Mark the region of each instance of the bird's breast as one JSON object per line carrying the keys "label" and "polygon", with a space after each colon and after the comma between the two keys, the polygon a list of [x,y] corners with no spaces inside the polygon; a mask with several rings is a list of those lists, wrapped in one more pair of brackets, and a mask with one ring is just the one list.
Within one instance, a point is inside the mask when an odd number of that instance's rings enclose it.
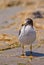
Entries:
{"label": "bird's breast", "polygon": [[33,42],[34,40],[35,42],[36,37],[36,33],[34,29],[28,26],[26,28],[24,27],[22,28],[21,33],[19,37],[19,41],[24,44],[28,44]]}

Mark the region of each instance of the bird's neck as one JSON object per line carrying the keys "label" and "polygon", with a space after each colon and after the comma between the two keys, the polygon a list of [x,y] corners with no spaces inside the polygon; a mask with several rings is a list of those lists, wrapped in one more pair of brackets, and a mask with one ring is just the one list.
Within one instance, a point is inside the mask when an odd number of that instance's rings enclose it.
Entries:
{"label": "bird's neck", "polygon": [[33,28],[34,27],[30,24],[25,24],[25,27],[28,25]]}

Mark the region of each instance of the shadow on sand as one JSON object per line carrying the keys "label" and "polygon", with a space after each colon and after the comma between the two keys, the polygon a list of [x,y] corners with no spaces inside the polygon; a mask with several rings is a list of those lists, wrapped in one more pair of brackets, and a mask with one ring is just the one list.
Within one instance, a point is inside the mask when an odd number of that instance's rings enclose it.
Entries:
{"label": "shadow on sand", "polygon": [[[32,52],[32,55],[38,57],[43,57],[44,55],[44,53]],[[25,54],[26,52],[26,56],[30,56],[30,52],[32,51],[26,51]]]}

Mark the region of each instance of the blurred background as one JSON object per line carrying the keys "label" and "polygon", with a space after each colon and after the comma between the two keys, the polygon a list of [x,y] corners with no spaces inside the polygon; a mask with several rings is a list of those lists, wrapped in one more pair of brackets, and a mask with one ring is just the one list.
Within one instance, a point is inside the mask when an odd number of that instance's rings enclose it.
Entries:
{"label": "blurred background", "polygon": [[39,43],[40,45],[44,43],[44,0],[0,0],[0,50],[5,50],[11,48],[9,49],[14,48],[16,47],[14,46],[19,46],[18,35],[19,30],[21,26],[24,22],[27,17],[34,19],[33,20],[36,31],[37,35],[36,42],[34,43]]}

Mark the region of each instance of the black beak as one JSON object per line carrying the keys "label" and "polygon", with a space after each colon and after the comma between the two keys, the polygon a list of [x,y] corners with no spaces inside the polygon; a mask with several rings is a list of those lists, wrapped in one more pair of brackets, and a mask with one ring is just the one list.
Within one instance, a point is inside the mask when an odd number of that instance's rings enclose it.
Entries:
{"label": "black beak", "polygon": [[22,26],[26,25],[24,24],[20,25]]}

